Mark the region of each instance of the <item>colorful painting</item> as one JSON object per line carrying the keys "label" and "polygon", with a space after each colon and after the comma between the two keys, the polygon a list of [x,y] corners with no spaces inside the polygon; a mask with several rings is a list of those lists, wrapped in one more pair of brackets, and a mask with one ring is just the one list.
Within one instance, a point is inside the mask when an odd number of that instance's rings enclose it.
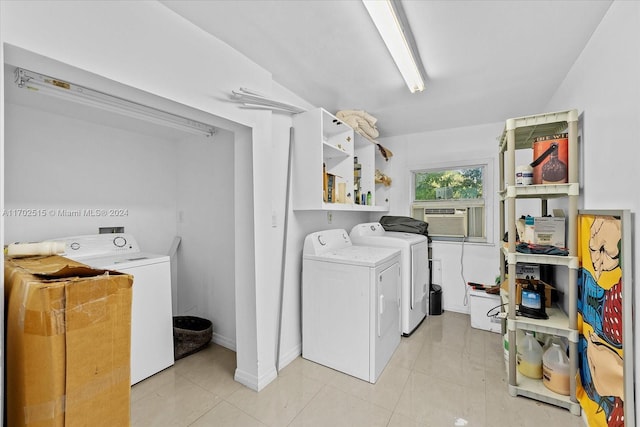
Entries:
{"label": "colorful painting", "polygon": [[[623,304],[623,298],[632,298],[623,291],[623,257],[631,254],[623,254],[623,222],[621,216],[580,213],[578,221],[578,256],[579,260],[578,283],[579,379],[576,393],[590,426],[620,427],[625,425],[625,382],[624,378],[625,338],[623,327],[627,317],[630,320],[630,312],[625,319]],[[629,403],[632,411],[634,404],[632,395]]]}

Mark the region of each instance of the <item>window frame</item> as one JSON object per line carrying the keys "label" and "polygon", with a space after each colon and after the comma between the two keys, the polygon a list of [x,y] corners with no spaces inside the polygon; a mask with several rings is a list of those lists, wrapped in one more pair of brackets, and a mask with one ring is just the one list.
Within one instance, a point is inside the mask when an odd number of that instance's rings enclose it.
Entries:
{"label": "window frame", "polygon": [[[495,226],[495,220],[493,215],[494,207],[494,167],[495,159],[491,158],[483,158],[479,159],[468,159],[455,161],[437,162],[414,165],[409,167],[409,209],[410,215],[413,215],[413,207],[429,207],[436,208],[445,206],[460,207],[483,207],[484,215],[484,237],[471,237],[467,236],[464,240],[465,242],[486,243],[492,243]],[[415,200],[416,183],[415,174],[420,173],[441,171],[446,170],[467,169],[476,167],[483,167],[483,178],[482,187],[483,197],[475,199],[459,199]],[[460,241],[460,237],[451,237],[433,236],[432,239],[436,241]]]}

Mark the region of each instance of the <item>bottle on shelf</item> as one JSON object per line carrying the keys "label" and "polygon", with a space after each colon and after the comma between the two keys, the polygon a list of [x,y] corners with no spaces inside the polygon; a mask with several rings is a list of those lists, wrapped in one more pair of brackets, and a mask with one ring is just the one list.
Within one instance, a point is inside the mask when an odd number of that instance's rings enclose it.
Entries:
{"label": "bottle on shelf", "polygon": [[518,370],[521,374],[531,378],[538,379],[542,379],[542,348],[538,342],[534,337],[532,332],[526,331],[523,340],[517,343],[517,358]]}
{"label": "bottle on shelf", "polygon": [[549,389],[557,393],[564,395],[569,395],[570,391],[569,370],[570,372],[569,359],[558,342],[552,342],[550,347],[545,352],[543,356],[543,384]]}
{"label": "bottle on shelf", "polygon": [[372,203],[372,196],[371,191],[369,191],[367,192],[366,201],[367,202],[366,204],[370,206]]}
{"label": "bottle on shelf", "polygon": [[360,199],[360,189],[361,169],[361,165],[358,161],[358,157],[354,157],[354,199],[356,204],[360,204],[361,200]]}

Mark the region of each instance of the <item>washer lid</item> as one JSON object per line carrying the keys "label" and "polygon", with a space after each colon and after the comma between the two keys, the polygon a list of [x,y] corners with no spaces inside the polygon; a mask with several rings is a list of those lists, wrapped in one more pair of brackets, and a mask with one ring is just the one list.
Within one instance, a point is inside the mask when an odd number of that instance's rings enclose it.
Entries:
{"label": "washer lid", "polygon": [[332,262],[351,265],[357,265],[370,267],[374,267],[400,256],[400,251],[395,248],[361,246],[350,246],[339,249],[331,250],[318,254],[304,254],[304,260],[316,260],[328,262]]}

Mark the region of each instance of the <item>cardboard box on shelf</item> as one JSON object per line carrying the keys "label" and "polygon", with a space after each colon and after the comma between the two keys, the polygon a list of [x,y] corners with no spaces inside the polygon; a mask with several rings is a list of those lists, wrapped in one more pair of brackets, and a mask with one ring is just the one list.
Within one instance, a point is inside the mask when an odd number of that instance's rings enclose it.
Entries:
{"label": "cardboard box on shelf", "polygon": [[563,248],[565,247],[565,217],[528,217],[525,219],[517,219],[516,228],[522,242],[541,245],[550,245]]}
{"label": "cardboard box on shelf", "polygon": [[6,414],[8,425],[18,427],[65,426],[125,426],[130,424],[130,359],[132,276],[111,271],[97,270],[59,256],[5,259],[6,369]]}
{"label": "cardboard box on shelf", "polygon": [[[522,287],[530,281],[537,283],[542,283],[545,287],[545,307],[551,307],[553,301],[555,289],[552,285],[546,283],[540,280],[528,280],[516,278],[516,296],[515,301],[516,305],[521,305]],[[506,280],[501,283],[501,288],[508,293],[508,280]]]}
{"label": "cardboard box on shelf", "polygon": [[565,217],[536,217],[534,221],[534,241],[533,243],[541,245],[549,245],[565,248]]}

